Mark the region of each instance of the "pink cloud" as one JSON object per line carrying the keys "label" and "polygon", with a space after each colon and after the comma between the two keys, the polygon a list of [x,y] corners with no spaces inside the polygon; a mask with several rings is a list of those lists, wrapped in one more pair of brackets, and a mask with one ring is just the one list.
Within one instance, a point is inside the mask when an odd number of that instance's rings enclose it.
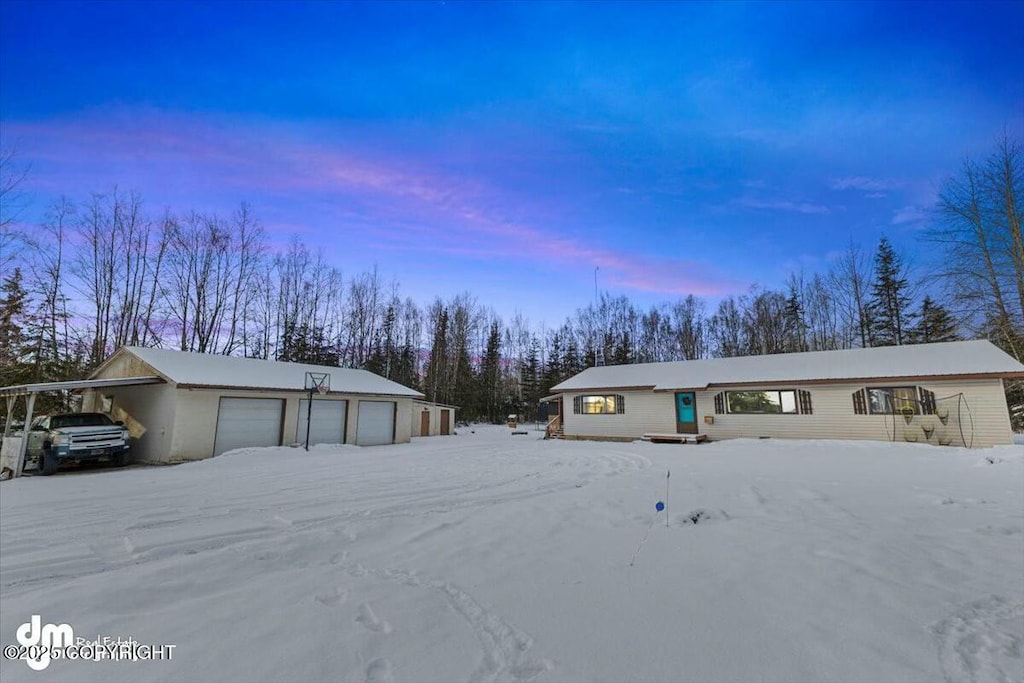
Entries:
{"label": "pink cloud", "polygon": [[[301,134],[280,126],[257,127],[155,113],[129,117],[109,117],[44,124],[8,124],[8,133],[25,140],[41,170],[40,186],[71,194],[108,187],[113,182],[140,190],[146,198],[156,196],[158,207],[170,203],[176,208],[192,208],[174,202],[232,195],[251,202],[272,233],[282,230],[302,234],[329,234],[356,223],[361,231],[359,237],[396,250],[443,253],[484,260],[499,258],[539,264],[557,272],[597,266],[612,286],[653,293],[721,295],[747,286],[698,261],[662,258],[608,248],[601,240],[567,236],[563,233],[577,221],[566,207],[552,206],[534,196],[510,195],[476,178],[439,171],[427,160],[363,151],[354,146],[315,140],[317,133],[306,128]],[[828,208],[801,204],[783,206],[776,203],[767,207],[819,214]]]}

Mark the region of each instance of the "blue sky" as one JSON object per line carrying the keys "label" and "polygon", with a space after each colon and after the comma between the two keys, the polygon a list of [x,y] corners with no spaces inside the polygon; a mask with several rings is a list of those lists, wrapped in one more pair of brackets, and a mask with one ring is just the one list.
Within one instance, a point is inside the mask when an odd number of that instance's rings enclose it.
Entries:
{"label": "blue sky", "polygon": [[871,250],[883,234],[922,268],[931,256],[921,245],[937,189],[967,155],[984,156],[1003,130],[1024,139],[1024,3],[557,3],[52,2],[5,0],[0,4],[0,137],[30,165],[31,222],[61,193],[76,198],[117,186],[138,189],[155,214],[165,207],[228,212],[241,201],[250,202],[278,244],[296,234],[349,274],[374,266],[419,300],[468,290],[506,316],[517,310],[553,325],[592,298],[595,266],[601,288],[647,304],[692,292],[712,299],[752,285],[779,286],[793,268],[822,269],[851,239]]}

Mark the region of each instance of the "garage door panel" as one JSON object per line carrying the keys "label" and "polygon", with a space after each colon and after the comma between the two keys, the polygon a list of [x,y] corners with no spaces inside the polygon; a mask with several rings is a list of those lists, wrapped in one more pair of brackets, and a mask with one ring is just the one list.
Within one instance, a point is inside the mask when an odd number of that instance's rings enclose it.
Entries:
{"label": "garage door panel", "polygon": [[236,448],[273,446],[280,445],[284,401],[280,399],[235,398],[225,397],[220,399],[214,450],[215,456]]}
{"label": "garage door panel", "polygon": [[357,434],[356,444],[364,446],[379,445],[394,443],[394,438],[396,403],[392,401],[360,401],[358,405]]}
{"label": "garage door panel", "polygon": [[317,444],[341,444],[345,442],[345,426],[347,418],[347,401],[339,400],[313,399],[311,415],[307,414],[309,403],[308,399],[300,399],[296,434],[296,441],[301,444],[306,443],[306,434],[307,420],[310,424],[310,445]]}

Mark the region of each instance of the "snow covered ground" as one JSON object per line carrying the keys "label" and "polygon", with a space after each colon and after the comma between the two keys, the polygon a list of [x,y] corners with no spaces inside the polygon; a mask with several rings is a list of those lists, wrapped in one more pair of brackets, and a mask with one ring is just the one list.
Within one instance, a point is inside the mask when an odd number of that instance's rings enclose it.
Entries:
{"label": "snow covered ground", "polygon": [[[26,478],[0,484],[0,645],[14,646],[17,627],[37,613],[44,623],[67,623],[86,641],[109,636],[175,646],[172,661],[106,662],[54,661],[40,674],[19,660],[0,662],[0,680],[22,681],[1024,681],[1024,450],[1018,446],[976,451],[903,444],[820,441],[732,441],[695,446],[541,441],[536,433],[513,437],[505,427],[481,427],[398,446],[252,449],[195,464]],[[655,511],[671,468],[667,518]]]}

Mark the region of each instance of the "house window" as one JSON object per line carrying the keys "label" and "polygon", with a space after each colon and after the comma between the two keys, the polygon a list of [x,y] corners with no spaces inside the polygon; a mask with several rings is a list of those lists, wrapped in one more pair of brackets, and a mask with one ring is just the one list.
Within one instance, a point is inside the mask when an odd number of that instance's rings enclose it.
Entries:
{"label": "house window", "polygon": [[907,386],[909,387],[869,387],[861,389],[852,394],[854,414],[873,414],[877,415],[904,414],[910,415],[914,414],[927,415],[936,414],[936,400],[934,392],[922,387]]}
{"label": "house window", "polygon": [[769,390],[767,391],[726,391],[726,401],[729,413],[736,414],[798,414],[796,390]]}
{"label": "house window", "polygon": [[574,397],[574,414],[624,414],[624,399],[622,395],[615,394],[613,395],[594,395],[578,396]]}
{"label": "house window", "polygon": [[869,414],[880,414],[907,413],[914,414],[918,413],[916,397],[917,392],[916,387],[867,388]]}
{"label": "house window", "polygon": [[715,414],[813,414],[813,410],[811,392],[804,390],[769,390],[765,391],[726,391],[720,392],[714,396]]}

